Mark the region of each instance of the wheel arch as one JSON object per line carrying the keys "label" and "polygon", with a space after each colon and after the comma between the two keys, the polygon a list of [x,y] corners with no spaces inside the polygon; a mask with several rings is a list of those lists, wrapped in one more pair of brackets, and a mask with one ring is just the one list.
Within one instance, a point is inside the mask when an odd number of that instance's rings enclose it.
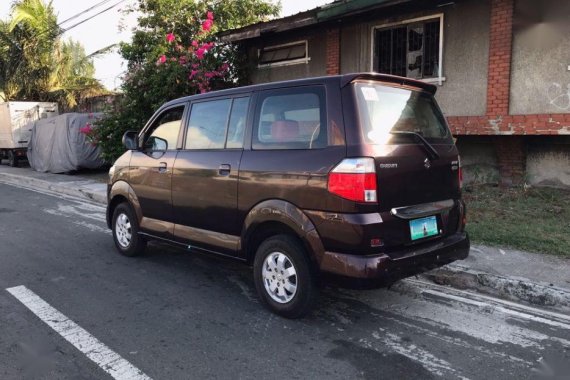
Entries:
{"label": "wheel arch", "polygon": [[318,269],[322,257],[324,253],[324,248],[321,242],[315,226],[305,213],[292,203],[282,200],[266,200],[253,207],[248,214],[245,219],[240,241],[242,251],[248,263],[252,263],[258,247],[265,239],[278,234],[287,234],[298,238],[306,250],[309,256],[310,261],[314,269]]}
{"label": "wheel arch", "polygon": [[125,181],[116,181],[111,187],[109,191],[107,208],[106,213],[106,219],[108,227],[111,228],[112,219],[113,213],[116,207],[123,202],[127,202],[131,207],[135,213],[140,225],[142,218],[142,213],[138,199],[131,186]]}

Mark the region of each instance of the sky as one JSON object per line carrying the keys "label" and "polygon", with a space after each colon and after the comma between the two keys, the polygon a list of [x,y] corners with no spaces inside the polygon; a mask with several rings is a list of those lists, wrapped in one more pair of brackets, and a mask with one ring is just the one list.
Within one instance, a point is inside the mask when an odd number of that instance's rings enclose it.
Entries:
{"label": "sky", "polygon": [[[136,2],[136,0],[124,0],[119,6],[97,16],[65,33],[63,37],[72,38],[82,43],[85,48],[87,55],[108,46],[123,41],[129,41],[131,37],[131,28],[136,25],[136,17],[133,13],[126,17],[120,10]],[[120,78],[125,69],[123,61],[117,52],[113,52],[97,58],[94,61],[96,72],[96,77],[109,89],[116,89],[122,83]],[[52,4],[60,22],[100,2],[102,0],[52,0]],[[282,0],[282,9],[281,16],[287,16],[325,4],[333,0]],[[64,23],[62,27],[68,27],[88,16],[95,14],[119,1],[115,0],[91,11],[80,18]],[[7,19],[12,1],[8,0],[0,0],[0,18]]]}

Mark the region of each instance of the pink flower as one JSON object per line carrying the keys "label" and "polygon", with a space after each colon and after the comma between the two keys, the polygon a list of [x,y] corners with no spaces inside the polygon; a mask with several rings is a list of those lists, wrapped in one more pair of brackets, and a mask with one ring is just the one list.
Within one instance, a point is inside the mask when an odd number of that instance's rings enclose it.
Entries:
{"label": "pink flower", "polygon": [[208,43],[206,43],[202,44],[201,48],[206,52],[211,49],[214,45],[214,43],[212,42]]}
{"label": "pink flower", "polygon": [[192,70],[189,76],[189,79],[191,79],[199,72],[196,70]]}
{"label": "pink flower", "polygon": [[198,63],[194,63],[193,65],[192,63],[192,68],[195,69],[197,69],[200,65]]}
{"label": "pink flower", "polygon": [[207,13],[207,18],[208,20],[212,20],[214,19],[214,15],[213,12],[209,11]]}
{"label": "pink flower", "polygon": [[167,60],[167,59],[165,55],[161,55],[163,56],[160,56],[157,62],[157,64],[164,64]]}
{"label": "pink flower", "polygon": [[205,52],[206,52],[203,48],[199,48],[196,52],[196,55],[198,59],[202,60],[204,57]]}
{"label": "pink flower", "polygon": [[228,71],[229,69],[229,64],[225,63],[223,63],[220,69],[220,71]]}
{"label": "pink flower", "polygon": [[207,72],[203,75],[207,78],[210,79],[216,76],[217,73],[213,72]]}
{"label": "pink flower", "polygon": [[191,44],[193,47],[197,48],[199,44],[198,41],[194,40],[193,40]]}
{"label": "pink flower", "polygon": [[88,122],[85,126],[79,129],[80,133],[86,134],[86,135],[91,133],[92,132],[92,128],[90,124]]}
{"label": "pink flower", "polygon": [[213,25],[213,21],[209,19],[206,19],[202,24],[202,30],[205,32],[209,32]]}
{"label": "pink flower", "polygon": [[179,58],[179,62],[182,66],[183,65],[187,63],[187,57],[185,56],[180,56]]}
{"label": "pink flower", "polygon": [[175,39],[175,35],[173,33],[169,33],[166,35],[166,39],[168,43],[172,43]]}

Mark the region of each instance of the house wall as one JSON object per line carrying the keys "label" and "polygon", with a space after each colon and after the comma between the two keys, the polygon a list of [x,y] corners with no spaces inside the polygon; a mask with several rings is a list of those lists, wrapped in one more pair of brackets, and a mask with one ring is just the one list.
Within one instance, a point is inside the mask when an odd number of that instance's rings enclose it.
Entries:
{"label": "house wall", "polygon": [[287,39],[282,37],[278,39],[270,37],[258,39],[252,42],[248,47],[249,62],[253,65],[257,65],[258,49],[264,46],[268,46],[284,44],[301,40],[308,40],[308,55],[311,60],[307,63],[295,64],[291,65],[260,68],[256,66],[251,67],[250,81],[254,84],[319,76],[326,76],[326,50],[327,46],[326,41],[326,30],[316,30],[318,31],[305,32],[301,34],[297,33],[291,33],[287,34]]}
{"label": "house wall", "polygon": [[444,34],[443,75],[446,79],[438,89],[437,98],[445,114],[453,116],[477,116],[484,115],[486,110],[486,103],[489,39],[490,7],[488,0],[470,0],[464,2],[460,2],[428,12],[411,14],[395,18],[378,18],[370,22],[342,26],[341,35],[341,73],[346,73],[362,71],[371,71],[372,41],[372,31],[375,26],[399,22],[419,17],[434,15],[440,13],[444,13]]}
{"label": "house wall", "polygon": [[[554,0],[460,0],[433,10],[409,12],[396,16],[378,11],[377,16],[369,14],[355,22],[345,22],[312,31],[279,34],[274,44],[279,44],[309,38],[309,54],[311,61],[307,64],[254,70],[252,80],[256,83],[330,74],[372,71],[372,39],[374,27],[444,13],[443,81],[436,96],[450,124],[452,131],[458,138],[457,144],[461,155],[466,183],[498,183],[502,185],[517,185],[524,183],[539,186],[570,187],[570,97],[570,2]],[[258,39],[250,50],[250,58],[255,59],[262,40]],[[263,43],[270,44],[270,37],[265,37]]]}
{"label": "house wall", "polygon": [[536,186],[546,186],[564,188],[570,188],[570,136],[559,136],[553,137],[550,136],[546,137],[539,137],[529,140],[527,144],[527,170],[526,175],[527,183]]}
{"label": "house wall", "polygon": [[570,113],[570,2],[557,0],[516,0],[515,5],[513,37],[512,72],[510,92],[510,113],[515,114],[537,114]]}

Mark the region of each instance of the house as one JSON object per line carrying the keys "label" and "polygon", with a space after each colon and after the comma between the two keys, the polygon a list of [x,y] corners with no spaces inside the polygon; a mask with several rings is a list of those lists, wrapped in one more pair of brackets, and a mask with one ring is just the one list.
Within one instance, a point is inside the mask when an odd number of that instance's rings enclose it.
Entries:
{"label": "house", "polygon": [[250,81],[254,83],[354,72],[373,71],[420,79],[438,85],[437,99],[447,118],[461,153],[467,182],[499,182],[504,185],[522,184],[570,187],[570,21],[570,1],[544,0],[341,0],[295,15],[224,32],[221,39],[240,45],[247,54],[251,67]]}

